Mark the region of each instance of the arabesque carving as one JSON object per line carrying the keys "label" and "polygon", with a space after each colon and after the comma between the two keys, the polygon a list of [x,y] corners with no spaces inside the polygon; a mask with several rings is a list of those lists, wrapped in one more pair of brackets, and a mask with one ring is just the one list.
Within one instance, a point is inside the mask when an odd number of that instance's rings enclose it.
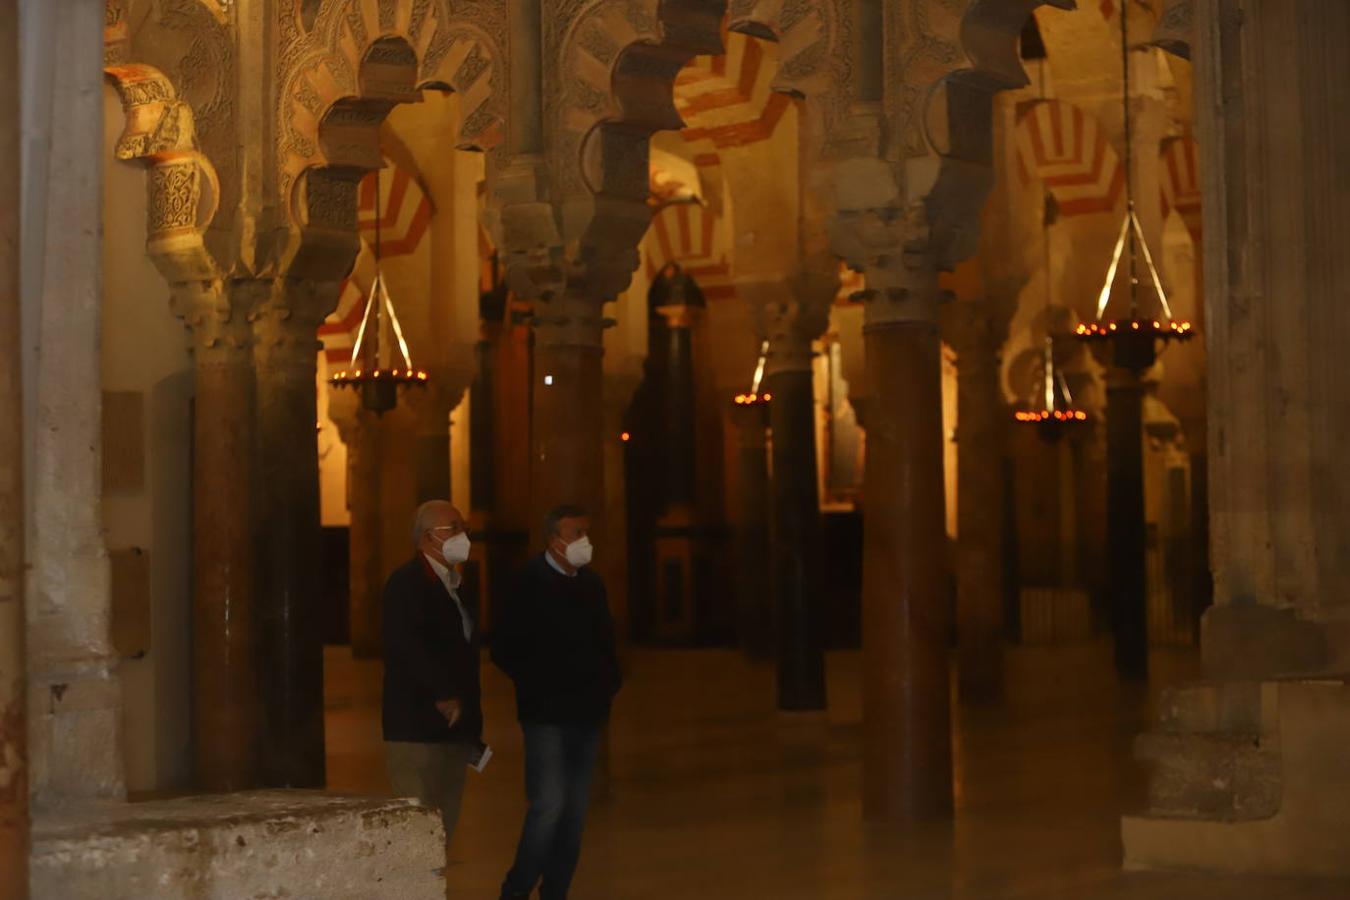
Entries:
{"label": "arabesque carving", "polygon": [[[481,0],[453,3],[449,0],[385,0],[377,6],[358,0],[334,0],[315,8],[281,3],[278,107],[279,187],[282,197],[293,197],[298,180],[307,169],[336,164],[320,136],[327,113],[337,105],[361,98],[402,102],[414,98],[418,90],[448,87],[460,95],[462,116],[459,147],[487,151],[501,140],[508,87],[500,48],[505,44],[506,10],[503,3]],[[415,66],[406,91],[397,97],[362,79],[372,66],[396,70],[409,62]]]}
{"label": "arabesque carving", "polygon": [[187,103],[179,99],[173,84],[158,70],[146,65],[123,64],[105,69],[122,99],[127,124],[114,152],[120,160],[141,160],[148,166],[147,250],[170,283],[215,277],[217,265],[205,247],[204,235],[214,216],[221,192],[213,165],[197,147],[194,114]]}

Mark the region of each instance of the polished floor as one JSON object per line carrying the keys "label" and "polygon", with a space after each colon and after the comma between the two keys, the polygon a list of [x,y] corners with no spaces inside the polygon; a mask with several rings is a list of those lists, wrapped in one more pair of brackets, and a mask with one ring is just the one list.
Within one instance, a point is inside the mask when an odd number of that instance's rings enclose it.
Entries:
{"label": "polished floor", "polygon": [[[737,897],[794,900],[1018,900],[1033,898],[1139,900],[1296,900],[1350,897],[1350,884],[1120,871],[1119,812],[1138,807],[1142,784],[1129,752],[1132,737],[1148,722],[1150,692],[1120,687],[1110,673],[1108,648],[1089,645],[1064,649],[1019,649],[1009,658],[1009,701],[998,708],[960,711],[954,724],[958,811],[953,824],[906,836],[863,824],[861,817],[859,658],[855,652],[830,655],[830,710],[825,714],[780,715],[773,708],[773,672],[730,651],[635,651],[628,655],[626,688],[619,697],[610,733],[609,797],[593,809],[574,900],[732,900]],[[520,742],[507,681],[489,665],[485,669],[486,737],[498,754],[483,775],[470,774],[461,824],[449,850],[448,897],[493,900],[512,853],[523,810]],[[327,651],[329,781],[335,791],[387,792],[379,733],[379,665],[352,661],[343,647]],[[1182,652],[1155,657],[1155,686],[1192,674],[1193,660]]]}

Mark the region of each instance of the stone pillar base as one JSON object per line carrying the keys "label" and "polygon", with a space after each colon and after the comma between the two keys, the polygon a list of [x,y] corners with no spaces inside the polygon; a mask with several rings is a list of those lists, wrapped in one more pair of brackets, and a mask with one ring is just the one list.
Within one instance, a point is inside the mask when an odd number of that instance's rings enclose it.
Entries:
{"label": "stone pillar base", "polygon": [[1137,754],[1151,765],[1150,812],[1121,820],[1126,869],[1175,868],[1245,873],[1350,876],[1350,846],[1344,826],[1350,800],[1350,683],[1341,678],[1250,683],[1208,683],[1175,690],[1165,697],[1157,730],[1138,738]]}
{"label": "stone pillar base", "polygon": [[168,900],[231,900],[243,897],[322,897],[326,900],[365,900],[372,897],[397,897],[401,900],[439,900],[445,896],[445,840],[439,814],[405,799],[369,799],[290,790],[195,796],[167,801],[60,808],[59,815],[35,818],[31,864],[32,897],[68,900],[117,900],[152,897]]}

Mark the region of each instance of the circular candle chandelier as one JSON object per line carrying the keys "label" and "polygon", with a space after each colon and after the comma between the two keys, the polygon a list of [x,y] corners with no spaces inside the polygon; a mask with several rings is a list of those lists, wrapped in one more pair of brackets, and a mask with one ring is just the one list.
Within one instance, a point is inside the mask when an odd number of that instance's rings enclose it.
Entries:
{"label": "circular candle chandelier", "polygon": [[749,392],[736,395],[734,399],[734,404],[739,407],[760,407],[767,406],[772,400],[772,395],[761,390],[763,377],[766,365],[769,344],[767,340],[762,343],[759,357]]}
{"label": "circular candle chandelier", "polygon": [[[1095,320],[1077,325],[1076,335],[1085,342],[1108,344],[1112,349],[1112,361],[1114,365],[1137,372],[1150,368],[1156,360],[1159,345],[1171,341],[1186,341],[1194,335],[1192,323],[1175,319],[1137,215],[1134,197],[1134,186],[1128,31],[1128,14],[1130,3],[1126,0],[1120,7],[1125,182],[1127,209],[1097,303]],[[1127,245],[1129,308],[1125,317],[1113,318],[1107,315],[1114,281]],[[1139,260],[1141,254],[1161,311],[1158,316],[1145,316],[1138,305]]]}
{"label": "circular candle chandelier", "polygon": [[[424,387],[430,379],[427,372],[414,366],[407,343],[389,293],[381,266],[382,232],[381,178],[378,171],[374,173],[375,189],[375,237],[374,252],[376,273],[366,299],[364,311],[347,368],[332,375],[328,382],[335,387],[351,388],[358,391],[363,406],[380,415],[396,407],[398,388],[410,386]],[[380,342],[383,320],[386,316],[396,342],[401,364],[396,360],[390,365],[382,363]]]}
{"label": "circular candle chandelier", "polygon": [[1050,226],[1057,217],[1057,208],[1053,195],[1046,191],[1043,219],[1043,242],[1046,285],[1045,292],[1045,336],[1042,354],[1042,373],[1041,388],[1038,392],[1039,406],[1014,411],[1015,422],[1037,426],[1041,436],[1048,440],[1056,440],[1065,426],[1084,425],[1090,420],[1087,412],[1075,407],[1073,397],[1063,372],[1054,362],[1054,337],[1051,331],[1051,317],[1053,289],[1050,247]]}

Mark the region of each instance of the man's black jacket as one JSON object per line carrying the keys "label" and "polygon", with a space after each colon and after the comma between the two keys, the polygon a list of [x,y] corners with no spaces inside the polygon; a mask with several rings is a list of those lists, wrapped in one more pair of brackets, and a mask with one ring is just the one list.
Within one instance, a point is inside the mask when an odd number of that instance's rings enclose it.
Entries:
{"label": "man's black jacket", "polygon": [[602,579],[587,566],[570,578],[549,565],[543,553],[530,560],[518,575],[495,623],[491,658],[515,683],[518,718],[523,722],[588,725],[601,723],[608,717],[612,699],[622,683],[615,653],[614,628]]}
{"label": "man's black jacket", "polygon": [[[382,721],[385,741],[440,743],[455,741],[478,742],[482,729],[479,651],[476,629],[470,641],[465,639],[458,606],[421,553],[395,571],[386,582],[383,597],[383,619],[384,675]],[[453,729],[434,704],[449,699],[458,699],[462,707],[461,718]]]}

